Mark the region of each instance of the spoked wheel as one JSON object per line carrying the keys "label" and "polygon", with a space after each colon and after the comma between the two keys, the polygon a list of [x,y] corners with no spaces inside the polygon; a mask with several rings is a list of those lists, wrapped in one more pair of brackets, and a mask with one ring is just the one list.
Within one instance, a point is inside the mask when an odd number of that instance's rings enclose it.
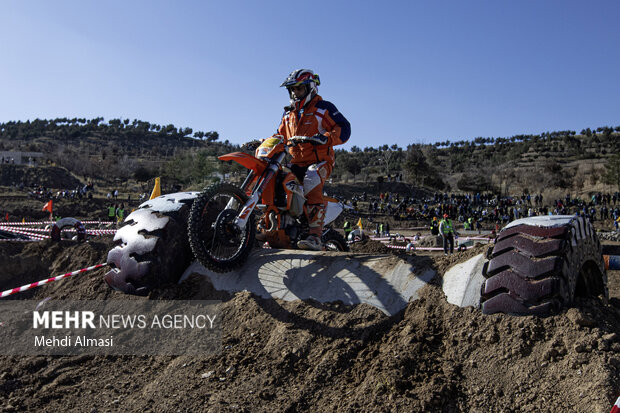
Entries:
{"label": "spoked wheel", "polygon": [[234,221],[242,209],[248,198],[240,189],[228,184],[216,184],[209,187],[199,195],[193,204],[190,213],[188,223],[189,242],[193,253],[202,265],[215,272],[228,272],[243,265],[251,250],[255,236],[254,216],[250,215],[244,228],[238,228]]}

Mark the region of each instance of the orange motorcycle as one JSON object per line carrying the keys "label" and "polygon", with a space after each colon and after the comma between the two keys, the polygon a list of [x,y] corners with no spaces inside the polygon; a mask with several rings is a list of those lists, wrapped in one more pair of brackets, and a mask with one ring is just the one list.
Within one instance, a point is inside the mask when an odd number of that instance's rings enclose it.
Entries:
{"label": "orange motorcycle", "polygon": [[[308,235],[308,216],[302,184],[286,165],[285,160],[287,156],[286,146],[282,140],[276,137],[267,139],[257,147],[254,156],[241,152],[235,152],[218,157],[223,161],[234,161],[250,170],[240,188],[224,182],[209,186],[194,200],[190,212],[188,222],[189,241],[192,251],[201,264],[215,272],[228,272],[243,265],[254,246],[265,242],[272,248],[295,249],[298,241]],[[327,225],[335,220],[343,211],[345,206],[335,198],[323,197],[327,203],[325,214],[324,228],[321,239],[325,250],[348,251],[347,243],[342,235]]]}

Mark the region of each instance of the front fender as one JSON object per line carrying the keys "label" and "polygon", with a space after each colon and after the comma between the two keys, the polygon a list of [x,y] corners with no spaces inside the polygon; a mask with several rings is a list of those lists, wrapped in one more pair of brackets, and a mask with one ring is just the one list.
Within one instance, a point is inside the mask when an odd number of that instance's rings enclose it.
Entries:
{"label": "front fender", "polygon": [[254,171],[258,176],[268,167],[268,163],[253,156],[242,152],[235,152],[219,156],[218,159],[225,161],[233,161],[238,163],[246,168]]}
{"label": "front fender", "polygon": [[328,199],[325,212],[324,225],[327,225],[332,222],[341,214],[344,209],[344,205],[340,202],[334,202]]}

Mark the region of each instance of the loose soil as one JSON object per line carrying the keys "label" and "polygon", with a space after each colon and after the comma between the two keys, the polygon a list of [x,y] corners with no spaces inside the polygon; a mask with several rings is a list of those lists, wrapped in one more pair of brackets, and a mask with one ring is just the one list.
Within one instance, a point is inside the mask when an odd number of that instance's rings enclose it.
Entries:
{"label": "loose soil", "polygon": [[[608,271],[610,301],[586,300],[560,314],[548,317],[517,317],[501,314],[486,316],[473,307],[461,308],[448,303],[441,289],[441,277],[448,268],[486,250],[484,245],[449,256],[434,253],[387,251],[372,241],[354,246],[353,252],[390,254],[390,261],[406,258],[432,264],[439,275],[402,312],[391,318],[368,304],[348,306],[337,303],[327,306],[310,301],[265,300],[246,292],[231,294],[218,292],[204,279],[193,275],[180,284],[154,291],[147,297],[129,297],[109,289],[103,280],[105,269],[92,271],[9,297],[9,299],[155,300],[222,299],[223,339],[221,354],[212,356],[52,356],[22,357],[0,356],[0,410],[8,412],[29,411],[113,412],[122,411],[173,412],[369,411],[456,412],[527,412],[558,411],[607,413],[620,392],[620,271]],[[104,262],[113,244],[111,238],[96,238],[88,242],[0,242],[0,290]]]}

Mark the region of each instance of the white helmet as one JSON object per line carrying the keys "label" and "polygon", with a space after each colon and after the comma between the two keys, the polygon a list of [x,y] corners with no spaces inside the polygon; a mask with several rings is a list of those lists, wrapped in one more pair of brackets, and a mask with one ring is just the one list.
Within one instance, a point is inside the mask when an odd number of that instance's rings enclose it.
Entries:
{"label": "white helmet", "polygon": [[[298,104],[302,107],[312,99],[318,92],[317,86],[320,85],[320,80],[318,74],[315,74],[312,70],[306,69],[297,69],[288,75],[284,82],[279,86],[286,87],[289,93],[290,100],[292,105]],[[294,96],[291,88],[306,84],[306,91],[304,95],[300,97],[298,96]]]}

